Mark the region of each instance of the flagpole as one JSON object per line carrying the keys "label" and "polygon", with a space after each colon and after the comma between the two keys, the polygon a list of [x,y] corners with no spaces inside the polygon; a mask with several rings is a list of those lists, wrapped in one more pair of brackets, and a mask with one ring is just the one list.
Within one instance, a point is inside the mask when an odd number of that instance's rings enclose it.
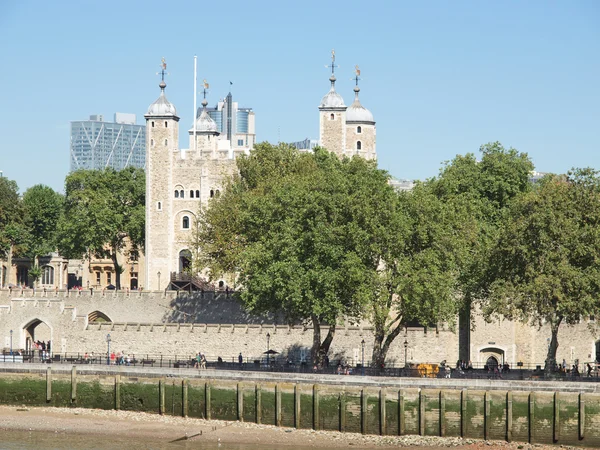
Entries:
{"label": "flagpole", "polygon": [[197,102],[197,57],[195,54],[194,59],[194,87],[193,106],[194,110],[193,115],[193,128],[194,146],[194,150],[197,151],[197,145],[196,128]]}

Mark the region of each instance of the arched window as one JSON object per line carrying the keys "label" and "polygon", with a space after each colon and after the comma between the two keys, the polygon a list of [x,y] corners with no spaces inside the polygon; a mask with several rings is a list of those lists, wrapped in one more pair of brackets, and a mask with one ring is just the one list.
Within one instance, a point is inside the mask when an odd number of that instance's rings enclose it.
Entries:
{"label": "arched window", "polygon": [[190,190],[190,198],[194,198],[194,191],[192,190]]}
{"label": "arched window", "polygon": [[219,287],[221,290],[224,286],[224,281],[220,280],[219,283]]}
{"label": "arched window", "polygon": [[165,122],[165,128],[169,127],[168,126],[168,122],[166,120]]}
{"label": "arched window", "polygon": [[169,140],[165,139],[164,144],[166,147],[168,145],[168,141]]}
{"label": "arched window", "polygon": [[198,190],[196,190],[195,193],[196,198],[200,198],[200,191]]}
{"label": "arched window", "polygon": [[214,196],[214,190],[210,190],[210,198],[213,198]]}
{"label": "arched window", "polygon": [[153,148],[154,144],[154,139],[151,139],[151,145]]}
{"label": "arched window", "polygon": [[190,220],[188,216],[184,216],[182,220],[182,228],[185,229],[189,229],[190,227]]}
{"label": "arched window", "polygon": [[356,145],[356,149],[359,150],[361,150],[362,146],[362,145],[361,141],[357,141]]}
{"label": "arched window", "polygon": [[154,121],[151,122],[151,127],[154,127],[155,125]]}
{"label": "arched window", "polygon": [[357,126],[357,134],[361,134],[362,131],[361,126]]}
{"label": "arched window", "polygon": [[215,197],[218,197],[216,198],[220,197],[220,192],[221,191],[217,190],[215,192]]}
{"label": "arched window", "polygon": [[330,120],[334,120],[335,118],[335,117],[334,113],[331,113],[330,116]]}
{"label": "arched window", "polygon": [[179,198],[179,191],[177,190],[175,190],[175,198]]}
{"label": "arched window", "polygon": [[184,190],[180,190],[180,198],[184,198]]}
{"label": "arched window", "polygon": [[47,285],[53,285],[54,283],[54,268],[50,266],[44,266],[42,269],[42,284]]}
{"label": "arched window", "polygon": [[157,208],[159,211],[162,210],[162,204],[159,200],[159,202],[157,202]]}

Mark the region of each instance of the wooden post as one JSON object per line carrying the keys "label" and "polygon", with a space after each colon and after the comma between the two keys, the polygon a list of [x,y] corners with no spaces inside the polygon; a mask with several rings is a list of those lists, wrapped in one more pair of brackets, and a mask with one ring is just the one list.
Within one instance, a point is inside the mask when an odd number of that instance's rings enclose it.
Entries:
{"label": "wooden post", "polygon": [[344,392],[340,392],[339,397],[339,429],[340,433],[345,431],[346,423],[346,401],[345,394]]}
{"label": "wooden post", "polygon": [[275,425],[279,427],[281,427],[282,421],[282,416],[281,409],[282,411],[281,398],[281,388],[280,383],[276,383],[275,388]]}
{"label": "wooden post", "polygon": [[386,388],[381,388],[379,392],[379,419],[380,417],[379,426],[379,431],[382,436],[387,433],[386,418]]}
{"label": "wooden post", "polygon": [[243,416],[243,386],[239,383],[237,383],[237,417],[238,421],[242,422],[244,421]]}
{"label": "wooden post", "polygon": [[77,367],[73,365],[71,373],[71,401],[74,402],[76,401],[77,381]]}
{"label": "wooden post", "polygon": [[424,395],[422,389],[419,389],[419,435],[424,436],[425,434],[425,406]]}
{"label": "wooden post", "polygon": [[319,388],[317,384],[313,385],[313,429],[318,431],[319,427]]}
{"label": "wooden post", "polygon": [[535,396],[533,391],[529,395],[529,404],[528,409],[529,415],[528,428],[529,434],[528,432],[529,443],[533,443],[534,437],[534,423],[535,401]]}
{"label": "wooden post", "polygon": [[585,421],[585,400],[582,393],[580,393],[579,396],[579,412],[578,417],[579,439],[582,440],[584,439]]}
{"label": "wooden post", "polygon": [[507,421],[506,438],[507,442],[512,442],[513,414],[513,408],[512,391],[508,391],[506,395],[506,400],[507,404],[506,409]]}
{"label": "wooden post", "polygon": [[[121,386],[120,379],[120,375],[116,374],[118,375],[115,375],[115,410],[120,410],[120,384]],[[163,405],[164,403],[164,397],[163,399]]]}
{"label": "wooden post", "polygon": [[51,390],[52,384],[52,376],[51,367],[47,367],[46,376],[46,401],[47,403],[51,402],[52,398],[52,394]]}
{"label": "wooden post", "polygon": [[490,417],[490,396],[488,391],[485,391],[484,394],[484,440],[488,440],[489,439]]}
{"label": "wooden post", "polygon": [[183,379],[182,382],[182,416],[184,417],[188,417],[188,385],[189,383],[187,379]]}
{"label": "wooden post", "polygon": [[205,416],[206,420],[210,420],[211,418],[211,385],[210,380],[206,382],[205,383]]}
{"label": "wooden post", "polygon": [[165,397],[165,392],[166,380],[162,378],[159,382],[159,414],[164,415],[166,410]]}
{"label": "wooden post", "polygon": [[462,389],[461,394],[461,416],[460,414],[461,420],[461,437],[465,438],[467,433],[467,410],[468,392],[466,389]]}
{"label": "wooden post", "polygon": [[444,437],[446,434],[445,413],[446,403],[445,398],[445,394],[444,390],[440,390],[439,397],[439,432],[441,437]]}
{"label": "wooden post", "polygon": [[362,434],[367,434],[367,420],[368,416],[367,405],[367,401],[368,397],[366,392],[364,388],[361,391],[361,430]]}
{"label": "wooden post", "polygon": [[261,424],[262,417],[261,410],[262,406],[261,397],[262,387],[261,389],[261,384],[256,384],[255,387],[255,410],[256,420],[255,420],[257,424]]}
{"label": "wooden post", "polygon": [[294,416],[295,426],[298,430],[300,428],[300,424],[301,404],[301,393],[298,385],[296,383],[294,386]]}
{"label": "wooden post", "polygon": [[405,432],[405,422],[404,395],[404,391],[403,389],[399,389],[398,398],[398,422],[399,420],[398,427],[398,434],[402,436]]}
{"label": "wooden post", "polygon": [[559,399],[558,392],[554,392],[554,405],[553,403],[554,408],[553,435],[553,442],[555,443],[559,441],[560,427],[559,403]]}

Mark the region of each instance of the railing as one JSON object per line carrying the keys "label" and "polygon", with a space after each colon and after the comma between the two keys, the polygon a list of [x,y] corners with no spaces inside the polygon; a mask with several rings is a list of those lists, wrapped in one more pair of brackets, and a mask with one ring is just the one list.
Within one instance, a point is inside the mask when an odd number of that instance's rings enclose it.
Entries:
{"label": "railing", "polygon": [[545,374],[542,365],[533,364],[503,371],[482,368],[462,369],[450,368],[450,372],[438,364],[411,364],[407,367],[392,365],[381,368],[371,366],[367,363],[363,369],[361,364],[351,365],[336,362],[317,367],[305,361],[287,360],[281,357],[273,356],[269,358],[265,355],[243,358],[240,364],[238,355],[225,358],[217,356],[207,356],[205,365],[198,363],[194,355],[168,355],[134,354],[126,356],[101,354],[71,353],[51,353],[36,350],[0,355],[0,363],[6,362],[23,363],[110,365],[138,367],[175,368],[190,368],[220,370],[227,370],[263,372],[334,374],[358,376],[411,377],[505,380],[551,380],[600,382],[599,364],[594,365],[590,375],[584,370],[579,373],[557,371],[549,375]]}

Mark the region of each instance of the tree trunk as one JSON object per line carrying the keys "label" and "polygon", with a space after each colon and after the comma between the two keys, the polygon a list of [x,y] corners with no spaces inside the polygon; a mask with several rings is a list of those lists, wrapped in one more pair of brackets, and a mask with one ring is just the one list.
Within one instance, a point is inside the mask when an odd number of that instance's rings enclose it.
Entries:
{"label": "tree trunk", "polygon": [[400,333],[402,329],[402,326],[400,322],[395,327],[386,337],[383,327],[378,327],[376,324],[375,337],[372,358],[372,366],[382,370],[385,366],[385,360],[391,344]]}
{"label": "tree trunk", "polygon": [[323,368],[324,364],[325,358],[328,353],[333,339],[335,334],[335,324],[329,326],[329,329],[326,338],[320,346],[318,356],[318,366]]}
{"label": "tree trunk", "polygon": [[544,370],[546,374],[550,374],[556,370],[556,355],[559,344],[558,343],[558,334],[560,323],[562,322],[562,318],[558,318],[555,322],[551,322],[551,339],[548,347],[548,351]]}
{"label": "tree trunk", "polygon": [[120,267],[118,263],[116,250],[115,252],[114,249],[111,253],[111,260],[112,260],[115,271],[115,286],[117,290],[121,290],[120,279],[121,276]]}
{"label": "tree trunk", "polygon": [[317,316],[312,315],[311,319],[313,326],[313,344],[311,350],[311,359],[314,366],[318,364],[320,348],[321,344],[321,337],[320,322]]}
{"label": "tree trunk", "polygon": [[13,248],[13,244],[11,243],[8,250],[7,255],[7,262],[5,278],[6,282],[5,284],[7,285],[11,283],[11,278],[12,260]]}

